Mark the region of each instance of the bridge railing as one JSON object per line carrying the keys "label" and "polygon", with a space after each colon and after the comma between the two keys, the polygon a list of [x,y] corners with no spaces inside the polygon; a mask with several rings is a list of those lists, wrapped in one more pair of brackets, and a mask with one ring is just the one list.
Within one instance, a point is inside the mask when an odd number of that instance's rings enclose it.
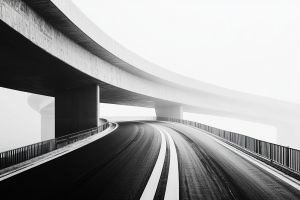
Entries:
{"label": "bridge railing", "polygon": [[144,120],[156,120],[156,116],[105,116],[105,119],[108,119],[110,121],[129,121]]}
{"label": "bridge railing", "polygon": [[300,172],[300,151],[296,149],[291,148],[275,144],[259,140],[251,137],[220,129],[196,122],[185,120],[172,118],[162,117],[157,117],[157,120],[175,122],[188,125],[193,126],[208,132],[223,139],[231,142],[247,150],[257,154],[265,158],[270,160],[271,162],[275,162],[297,172]]}
{"label": "bridge railing", "polygon": [[0,170],[14,165],[45,154],[68,145],[84,139],[91,136],[103,131],[108,128],[109,124],[109,123],[106,119],[106,122],[100,126],[98,127],[74,133],[68,135],[53,139],[41,142],[26,146],[11,150],[0,153]]}

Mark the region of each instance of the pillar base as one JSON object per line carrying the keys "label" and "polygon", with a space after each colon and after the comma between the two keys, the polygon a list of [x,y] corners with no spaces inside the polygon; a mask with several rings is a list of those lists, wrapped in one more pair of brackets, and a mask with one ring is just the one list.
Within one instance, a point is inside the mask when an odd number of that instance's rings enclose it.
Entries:
{"label": "pillar base", "polygon": [[183,111],[182,106],[172,106],[168,107],[156,107],[155,109],[157,118],[158,117],[166,117],[170,118],[183,119]]}

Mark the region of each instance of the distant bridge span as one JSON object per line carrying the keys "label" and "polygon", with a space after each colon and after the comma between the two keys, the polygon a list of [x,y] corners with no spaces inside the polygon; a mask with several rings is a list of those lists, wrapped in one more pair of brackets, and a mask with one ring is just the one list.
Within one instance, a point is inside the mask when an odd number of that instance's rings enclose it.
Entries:
{"label": "distant bridge span", "polygon": [[278,139],[280,144],[298,148],[296,141],[300,138],[300,105],[230,90],[188,78],[167,70],[147,61],[131,52],[116,42],[97,27],[69,0],[18,0],[12,1],[0,0],[0,28],[1,32],[0,45],[1,58],[0,79],[0,86],[17,90],[55,97],[55,135],[59,136],[83,129],[97,126],[99,122],[98,107],[99,102],[155,108],[158,116],[182,118],[182,111],[234,118],[271,125],[277,127]]}

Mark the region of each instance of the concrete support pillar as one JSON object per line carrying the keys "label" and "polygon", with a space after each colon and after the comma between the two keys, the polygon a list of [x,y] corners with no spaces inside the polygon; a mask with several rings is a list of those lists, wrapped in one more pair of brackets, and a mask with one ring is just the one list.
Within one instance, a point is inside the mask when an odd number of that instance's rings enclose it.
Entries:
{"label": "concrete support pillar", "polygon": [[181,119],[183,118],[183,115],[182,106],[172,106],[168,107],[156,107],[155,109],[157,118],[158,117],[165,117]]}
{"label": "concrete support pillar", "polygon": [[45,141],[47,140],[54,139],[55,137],[55,124],[54,107],[54,103],[51,103],[40,111],[41,117],[41,141]]}
{"label": "concrete support pillar", "polygon": [[298,124],[286,123],[283,123],[276,125],[277,133],[277,144],[285,146],[289,146],[291,148],[299,149],[300,151],[300,125]]}
{"label": "concrete support pillar", "polygon": [[91,85],[88,86],[77,88],[61,90],[56,91],[55,96],[55,138],[60,137],[69,134],[99,126],[98,106],[99,106],[99,85]]}

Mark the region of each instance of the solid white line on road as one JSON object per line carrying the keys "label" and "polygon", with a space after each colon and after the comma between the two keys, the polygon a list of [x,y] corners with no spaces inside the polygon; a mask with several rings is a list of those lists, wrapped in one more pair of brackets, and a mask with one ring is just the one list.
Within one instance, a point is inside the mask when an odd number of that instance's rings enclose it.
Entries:
{"label": "solid white line on road", "polygon": [[[239,155],[244,158],[263,169],[277,177],[283,181],[287,183],[297,189],[300,190],[300,181],[297,180],[270,166],[252,157],[241,151],[240,151],[233,147],[229,145],[210,135],[204,131],[200,130],[197,128],[190,126],[189,127],[189,128],[196,129],[206,136],[212,139],[218,143],[231,150]],[[187,127],[186,125],[178,124],[184,127]]]}
{"label": "solid white line on road", "polygon": [[146,186],[140,199],[143,200],[153,200],[155,195],[156,191],[161,175],[164,163],[166,152],[166,139],[164,135],[161,130],[157,129],[154,125],[153,127],[154,127],[158,130],[161,136],[161,146],[159,154],[154,168]]}
{"label": "solid white line on road", "polygon": [[163,129],[162,130],[167,136],[169,140],[170,148],[170,160],[168,177],[165,194],[164,200],[179,200],[179,178],[178,161],[176,148],[173,140],[169,133]]}

